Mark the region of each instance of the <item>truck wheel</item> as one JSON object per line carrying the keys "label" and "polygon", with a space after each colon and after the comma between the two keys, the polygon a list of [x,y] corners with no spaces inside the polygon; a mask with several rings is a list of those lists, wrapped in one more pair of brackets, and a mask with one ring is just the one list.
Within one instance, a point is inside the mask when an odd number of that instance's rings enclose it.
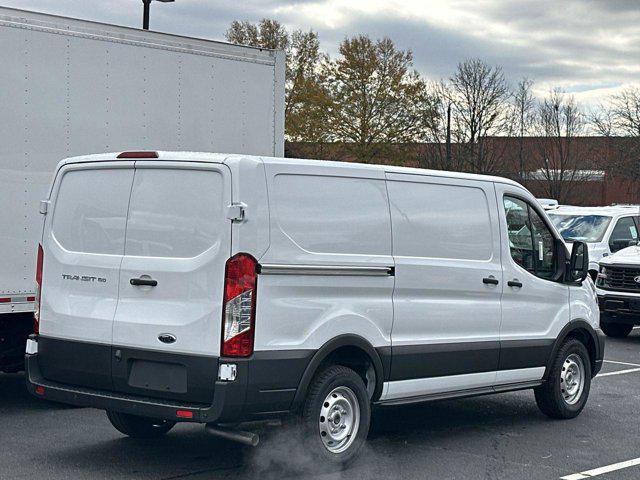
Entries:
{"label": "truck wheel", "polygon": [[322,370],[311,383],[303,409],[302,416],[304,439],[313,455],[331,466],[343,468],[354,459],[365,441],[369,430],[371,410],[369,397],[363,381],[358,374],[349,368],[337,364]]}
{"label": "truck wheel", "polygon": [[175,422],[164,420],[155,419],[116,412],[111,411],[107,411],[107,416],[112,424],[117,430],[126,435],[133,438],[144,439],[156,438],[165,434],[174,427]]}
{"label": "truck wheel", "polygon": [[589,395],[591,380],[591,365],[589,355],[583,343],[575,339],[568,339],[561,346],[554,361],[547,381],[535,390],[535,399],[540,410],[549,417],[557,419],[566,419],[573,418],[580,414],[585,405]]}
{"label": "truck wheel", "polygon": [[601,322],[601,328],[606,335],[613,338],[623,338],[627,337],[632,330],[634,325],[628,324],[615,323],[607,322]]}

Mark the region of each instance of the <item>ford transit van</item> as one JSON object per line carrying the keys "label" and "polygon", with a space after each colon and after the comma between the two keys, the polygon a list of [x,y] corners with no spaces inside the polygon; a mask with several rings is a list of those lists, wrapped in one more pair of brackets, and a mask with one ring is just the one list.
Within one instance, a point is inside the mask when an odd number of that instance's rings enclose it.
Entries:
{"label": "ford transit van", "polygon": [[44,226],[38,256],[37,331],[27,343],[28,386],[34,395],[60,402],[104,409],[116,429],[132,437],[148,438],[164,434],[178,422],[199,422],[214,434],[255,445],[256,435],[229,426],[272,417],[292,418],[312,454],[341,466],[354,457],[367,436],[372,408],[533,388],[538,406],[548,416],[561,419],[576,417],[586,405],[591,380],[601,368],[604,349],[595,287],[588,275],[587,245],[576,240],[571,255],[537,200],[519,184],[502,178],[397,167],[206,153],[127,152],[72,158],[59,164],[47,199],[43,200]]}

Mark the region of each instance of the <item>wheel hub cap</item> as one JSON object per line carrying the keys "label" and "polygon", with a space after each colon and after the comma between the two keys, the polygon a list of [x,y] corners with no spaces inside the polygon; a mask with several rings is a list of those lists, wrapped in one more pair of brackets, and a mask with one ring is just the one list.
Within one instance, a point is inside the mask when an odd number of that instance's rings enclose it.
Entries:
{"label": "wheel hub cap", "polygon": [[322,442],[326,449],[333,453],[340,453],[346,450],[352,443],[355,438],[358,431],[360,419],[360,414],[359,405],[355,394],[349,387],[337,387],[328,394],[323,403],[320,411],[319,424],[319,430]]}
{"label": "wheel hub cap", "polygon": [[564,399],[567,404],[572,405],[576,403],[580,400],[584,388],[585,380],[585,368],[582,358],[576,354],[570,354],[566,359],[563,365],[560,380],[561,391]]}

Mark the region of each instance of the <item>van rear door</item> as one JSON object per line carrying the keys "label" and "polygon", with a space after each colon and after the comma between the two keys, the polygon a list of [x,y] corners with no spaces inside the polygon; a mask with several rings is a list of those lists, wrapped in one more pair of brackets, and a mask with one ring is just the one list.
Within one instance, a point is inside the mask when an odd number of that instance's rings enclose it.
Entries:
{"label": "van rear door", "polygon": [[124,256],[120,272],[120,293],[113,328],[113,355],[112,364],[114,389],[122,392],[158,398],[206,403],[212,401],[220,344],[225,262],[231,254],[231,221],[226,218],[226,208],[231,202],[231,173],[226,165],[209,163],[137,161],[128,215]]}
{"label": "van rear door", "polygon": [[126,219],[129,200],[134,174],[133,162],[111,162],[71,164],[63,167],[58,171],[50,197],[51,206],[46,216],[42,242],[44,257],[42,301],[40,319],[39,358],[44,378],[69,384],[104,389],[111,388],[111,350],[113,322],[118,298],[120,264],[124,255]]}

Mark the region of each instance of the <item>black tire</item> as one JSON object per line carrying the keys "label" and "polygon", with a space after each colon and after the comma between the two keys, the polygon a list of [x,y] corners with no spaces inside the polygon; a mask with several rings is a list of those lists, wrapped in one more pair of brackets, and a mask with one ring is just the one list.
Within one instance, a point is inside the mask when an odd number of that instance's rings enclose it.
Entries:
{"label": "black tire", "polygon": [[[584,344],[578,340],[572,338],[565,341],[558,351],[547,380],[543,385],[534,389],[536,402],[543,414],[555,419],[569,419],[578,416],[585,406],[590,392],[591,376],[591,361],[587,350]],[[571,404],[565,399],[564,388],[562,376],[570,357],[576,355],[581,359],[583,368],[583,384],[582,391]]]}
{"label": "black tire", "polygon": [[[309,388],[302,413],[302,433],[309,452],[325,466],[333,468],[344,468],[357,457],[359,451],[366,440],[370,426],[371,408],[370,400],[364,382],[356,372],[349,368],[335,364],[324,369],[315,376]],[[337,389],[341,388],[355,395],[359,412],[359,424],[355,436],[351,435],[345,450],[336,453],[329,450],[321,436],[320,422],[326,421],[330,425],[329,419],[324,419],[322,410],[329,404],[324,401]],[[324,438],[329,438],[324,431]]]}
{"label": "black tire", "polygon": [[165,434],[173,428],[175,422],[164,420],[155,419],[111,411],[107,411],[107,416],[114,427],[123,434],[133,438],[142,439],[146,439],[157,438]]}
{"label": "black tire", "polygon": [[632,330],[634,325],[628,324],[617,323],[607,322],[601,322],[601,328],[606,335],[613,338],[623,338],[627,337]]}

